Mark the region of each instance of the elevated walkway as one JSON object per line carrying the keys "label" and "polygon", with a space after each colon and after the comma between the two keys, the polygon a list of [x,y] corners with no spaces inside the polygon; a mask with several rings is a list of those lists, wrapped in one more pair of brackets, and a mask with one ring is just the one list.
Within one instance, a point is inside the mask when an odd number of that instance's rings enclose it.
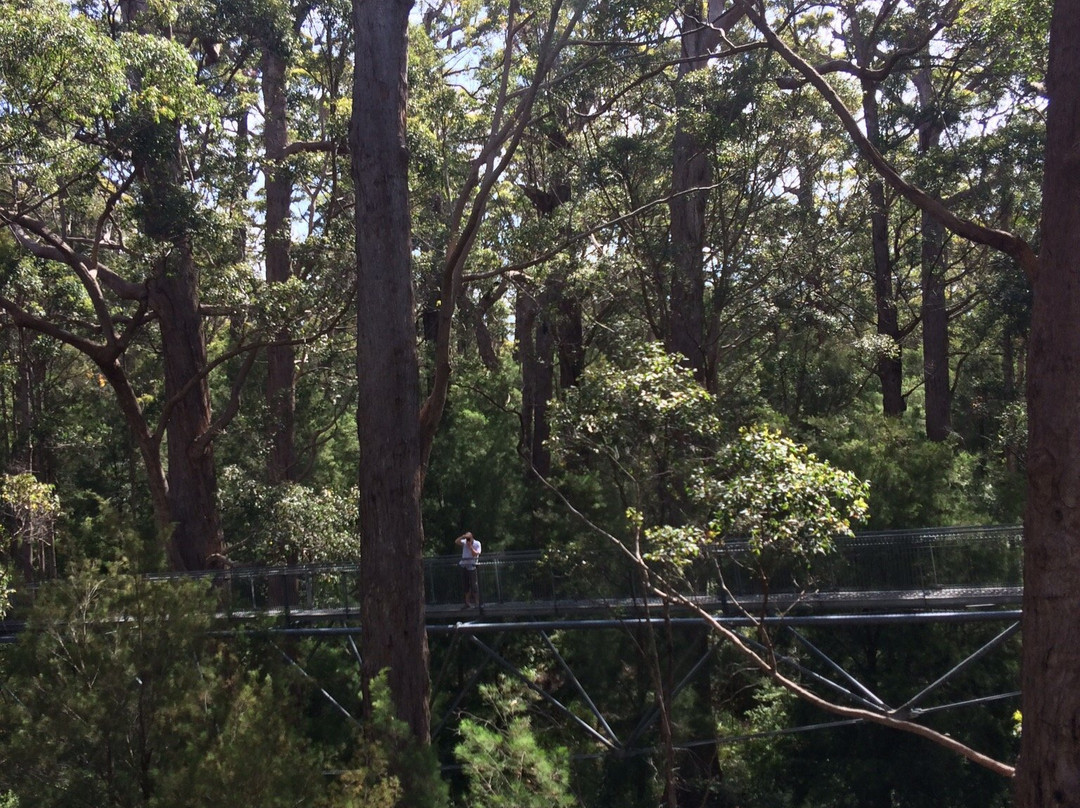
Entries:
{"label": "elevated walkway", "polygon": [[[777,568],[764,581],[755,568],[748,545],[736,541],[716,548],[687,574],[688,590],[683,593],[701,609],[725,619],[739,620],[744,614],[864,620],[870,615],[920,614],[958,616],[1019,608],[1022,596],[1022,532],[1018,526],[862,533],[839,541],[835,552],[816,559],[806,569]],[[424,560],[427,623],[436,632],[464,623],[528,623],[561,624],[577,621],[637,620],[657,615],[661,601],[643,598],[631,564],[611,553],[571,559],[549,557],[536,550],[486,553],[478,566],[482,605],[480,610],[463,609],[458,556],[429,557]],[[229,621],[273,620],[278,628],[316,632],[319,627],[360,625],[360,566],[353,564],[283,567],[243,567],[220,572],[147,574],[148,581],[207,580],[222,591],[222,618]],[[0,627],[0,640],[10,640],[21,627],[18,611]],[[690,610],[674,606],[670,614],[686,616]]]}

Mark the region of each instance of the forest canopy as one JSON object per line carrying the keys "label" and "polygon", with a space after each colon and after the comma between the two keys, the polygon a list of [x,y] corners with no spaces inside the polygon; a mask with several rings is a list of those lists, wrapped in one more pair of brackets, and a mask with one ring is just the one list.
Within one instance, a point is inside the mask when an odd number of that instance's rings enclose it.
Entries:
{"label": "forest canopy", "polygon": [[[1080,35],[1063,24],[1076,1],[908,0],[821,2],[511,2],[288,0],[12,0],[0,11],[0,594],[52,580],[80,586],[93,571],[160,572],[359,562],[364,635],[354,708],[370,731],[322,745],[319,728],[288,737],[297,761],[353,761],[358,780],[339,782],[341,805],[390,771],[385,802],[448,798],[422,775],[434,704],[424,617],[422,557],[453,553],[453,537],[472,530],[489,553],[552,550],[634,561],[647,589],[668,598],[664,575],[682,576],[715,545],[746,540],[760,565],[813,562],[854,531],[1026,523],[1025,549],[1058,575],[1051,557],[1077,543],[1059,505],[1059,448],[1075,443],[1068,423],[1071,337],[1053,328],[1069,319],[1068,255],[1047,223],[1047,177],[1064,177],[1052,124],[1073,67],[1050,48]],[[474,777],[516,779],[499,768],[520,751],[548,804],[566,804],[566,739],[536,747],[522,696],[504,682],[486,688],[457,745]],[[731,754],[729,795],[706,775],[719,760],[664,761],[645,793],[675,806],[679,787],[713,804],[829,804],[792,779],[767,795],[748,771],[775,772],[784,742]],[[213,673],[212,707],[190,725],[189,764],[215,752],[198,721],[227,713],[237,734],[284,731],[253,702],[285,697],[277,669],[241,675],[245,665],[214,644],[194,650]],[[779,680],[725,680],[699,698],[711,722],[764,732],[801,709]],[[611,679],[642,683],[636,698],[659,701],[661,745],[673,749],[674,721],[655,653]],[[1001,760],[1016,760],[1013,711],[1003,709],[963,738]],[[888,650],[869,635],[843,652],[876,676]],[[617,790],[602,772],[575,773],[577,789],[601,803]],[[991,805],[1009,786],[974,778],[967,787]],[[172,668],[161,674],[182,703],[194,684]],[[415,759],[380,756],[407,735],[418,743]],[[49,654],[30,646],[12,664],[24,672]],[[1016,664],[994,672],[995,683],[1017,678]],[[499,802],[474,781],[474,801]],[[1058,579],[1027,593],[1061,592]]]}

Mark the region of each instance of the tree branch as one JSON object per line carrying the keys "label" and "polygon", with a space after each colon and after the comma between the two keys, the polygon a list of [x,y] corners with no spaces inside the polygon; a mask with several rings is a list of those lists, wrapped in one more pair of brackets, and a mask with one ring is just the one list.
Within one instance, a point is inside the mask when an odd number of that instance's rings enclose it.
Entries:
{"label": "tree branch", "polygon": [[[835,715],[856,719],[902,731],[922,737],[997,774],[1012,778],[1016,768],[981,753],[943,733],[909,720],[898,717],[894,714],[844,706],[819,696],[800,684],[780,673],[775,664],[768,661],[747,644],[742,636],[725,625],[685,596],[653,586],[651,592],[665,600],[677,602],[693,611],[713,629],[734,645],[739,652],[756,666],[769,678],[806,702]],[[744,615],[760,625],[760,621],[744,611]],[[644,564],[644,560],[637,558],[634,563]]]}
{"label": "tree branch", "polygon": [[[436,347],[435,377],[431,392],[421,408],[420,419],[421,438],[425,457],[430,450],[431,442],[444,409],[449,384],[451,331],[454,308],[461,289],[464,264],[478,233],[494,186],[513,158],[532,116],[532,110],[544,77],[553,67],[556,57],[566,45],[584,10],[584,6],[578,7],[559,35],[558,20],[562,5],[560,0],[553,5],[529,89],[502,127],[498,125],[505,104],[506,82],[500,91],[501,99],[492,122],[491,132],[483,152],[475,162],[470,184],[474,187],[481,161],[489,163],[489,167],[471,200],[471,210],[465,223],[452,239],[443,267]],[[466,188],[460,196],[454,215],[459,221],[468,202],[469,192]],[[508,40],[505,50],[507,62],[504,74],[508,76],[512,49]],[[501,145],[501,159],[495,164],[494,157]]]}
{"label": "tree branch", "polygon": [[291,142],[283,148],[281,153],[283,157],[289,157],[304,153],[331,153],[346,156],[349,152],[347,140],[343,140],[297,141]]}
{"label": "tree branch", "polygon": [[[572,514],[592,530],[608,540],[618,551],[635,565],[647,580],[659,578],[666,586],[649,585],[651,592],[666,602],[675,602],[689,609],[707,623],[711,629],[728,640],[739,653],[761,671],[765,676],[806,702],[833,714],[880,725],[922,737],[995,773],[1007,777],[1014,776],[1016,768],[981,753],[943,733],[891,713],[849,707],[831,702],[784,675],[778,670],[775,659],[770,662],[753,649],[740,634],[725,625],[690,599],[674,591],[661,576],[646,563],[639,552],[627,547],[625,543],[592,521],[587,516],[572,505],[562,492],[533,467],[532,471],[542,484],[557,497]],[[758,631],[765,631],[761,620],[740,607],[742,613]]]}
{"label": "tree branch", "polygon": [[1038,258],[1031,246],[1021,237],[1010,232],[990,228],[959,216],[937,199],[917,186],[907,182],[876,148],[861,130],[857,121],[835,90],[819,72],[783,42],[761,15],[751,0],[735,0],[745,11],[747,16],[772,48],[816,89],[831,107],[862,156],[867,160],[884,180],[909,202],[932,216],[952,232],[966,239],[991,247],[1012,257],[1017,261],[1030,280],[1037,274]]}
{"label": "tree branch", "polygon": [[97,364],[107,363],[110,359],[108,347],[97,343],[66,330],[47,320],[36,316],[27,311],[11,300],[5,297],[0,297],[0,308],[7,312],[16,325],[43,334],[73,347],[88,357]]}
{"label": "tree branch", "polygon": [[[67,264],[77,272],[92,299],[101,298],[99,281],[120,298],[127,300],[139,300],[145,297],[145,289],[143,285],[126,280],[92,258],[79,252],[52,231],[41,221],[13,211],[0,209],[0,220],[6,224],[22,246],[36,256]],[[20,230],[38,237],[39,241],[29,239]]]}

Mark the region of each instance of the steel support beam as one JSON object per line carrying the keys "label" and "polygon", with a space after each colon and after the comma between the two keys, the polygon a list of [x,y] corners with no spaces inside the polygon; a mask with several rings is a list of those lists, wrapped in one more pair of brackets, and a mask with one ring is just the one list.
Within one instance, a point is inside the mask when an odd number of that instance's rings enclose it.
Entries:
{"label": "steel support beam", "polygon": [[476,636],[470,638],[473,643],[482,650],[494,661],[517,678],[531,690],[539,695],[554,706],[574,723],[586,731],[586,733],[605,746],[614,751],[617,747],[613,742],[598,732],[551,695],[535,684],[519,669],[481,641]]}
{"label": "steel support beam", "polygon": [[910,713],[918,714],[918,710],[913,710],[915,705],[945,682],[977,661],[1001,644],[1021,628],[1018,622],[1012,624],[980,648],[914,696],[894,711],[899,714]]}
{"label": "steel support beam", "polygon": [[887,705],[872,692],[834,661],[793,628],[788,626],[789,633],[815,656],[823,662],[880,709],[887,710]]}

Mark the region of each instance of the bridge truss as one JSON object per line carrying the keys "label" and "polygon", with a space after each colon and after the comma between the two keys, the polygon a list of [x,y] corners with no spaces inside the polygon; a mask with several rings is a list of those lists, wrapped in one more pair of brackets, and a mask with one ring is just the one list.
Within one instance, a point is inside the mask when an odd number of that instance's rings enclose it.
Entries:
{"label": "bridge truss", "polygon": [[[743,666],[708,622],[736,630],[754,650],[775,657],[779,669],[831,700],[882,715],[923,722],[944,711],[1001,703],[1010,713],[1019,694],[1015,688],[958,699],[950,697],[954,685],[990,655],[1015,652],[1020,616],[1020,528],[1010,527],[864,534],[845,542],[807,579],[783,569],[767,585],[746,573],[745,544],[718,548],[713,577],[698,577],[685,605],[644,596],[630,567],[609,564],[600,575],[583,573],[566,561],[528,552],[487,554],[480,566],[482,609],[465,610],[458,602],[461,584],[455,557],[426,558],[427,616],[432,665],[432,735],[440,750],[452,750],[454,729],[461,716],[479,709],[478,686],[506,676],[535,695],[533,714],[545,729],[558,732],[582,756],[636,756],[654,751],[660,708],[646,670],[660,671],[665,703],[697,697]],[[294,638],[311,638],[318,644],[343,643],[353,660],[360,662],[358,566],[323,566],[241,569],[206,574],[223,593],[223,630],[263,636],[305,676],[310,666],[294,655]],[[848,635],[871,632],[887,644],[889,632],[938,631],[952,625],[967,643],[956,658],[936,660],[936,672],[909,679],[903,692],[882,693],[850,664],[851,655],[840,653]],[[746,732],[699,725],[680,729],[676,747],[691,750],[747,740]],[[349,721],[346,697],[319,685],[324,698]],[[823,719],[781,732],[840,727],[857,722]],[[637,693],[610,692],[613,677],[623,677]],[[602,704],[601,691],[616,704]]]}
{"label": "bridge truss", "polygon": [[[1020,692],[1014,687],[957,699],[950,695],[972,670],[993,654],[1016,657],[1020,612],[1020,533],[1018,527],[865,534],[845,544],[813,589],[799,588],[797,581],[773,582],[767,602],[758,583],[743,575],[736,556],[746,548],[726,548],[733,561],[722,572],[726,588],[704,587],[690,595],[693,602],[720,625],[741,631],[749,644],[762,654],[775,654],[778,668],[828,699],[882,715],[921,723],[942,712],[989,705],[1013,713]],[[734,662],[702,615],[689,612],[687,607],[636,594],[632,575],[617,569],[596,592],[596,579],[578,580],[538,554],[501,554],[486,559],[481,569],[483,609],[468,611],[455,602],[460,586],[454,557],[427,560],[429,642],[432,652],[432,729],[435,743],[451,735],[458,719],[476,708],[477,686],[503,675],[535,694],[534,711],[545,725],[578,738],[578,756],[631,756],[654,752],[659,706],[643,691],[637,715],[628,718],[625,703],[604,705],[597,693],[610,691],[609,682],[597,679],[598,655],[615,653],[623,666],[645,666],[632,657],[646,647],[646,632],[655,633],[667,702],[676,701]],[[940,630],[953,625],[958,657],[937,660],[938,670],[910,678],[906,691],[885,695],[827,646],[831,637],[869,631],[887,640],[890,633]],[[280,610],[282,625],[269,630],[270,635],[317,637],[351,642],[361,630],[353,607],[320,608],[317,596]],[[748,740],[744,732],[679,737],[675,745],[686,750]],[[848,726],[860,719],[823,720],[780,731],[786,733]],[[311,587],[297,586],[298,596]]]}

